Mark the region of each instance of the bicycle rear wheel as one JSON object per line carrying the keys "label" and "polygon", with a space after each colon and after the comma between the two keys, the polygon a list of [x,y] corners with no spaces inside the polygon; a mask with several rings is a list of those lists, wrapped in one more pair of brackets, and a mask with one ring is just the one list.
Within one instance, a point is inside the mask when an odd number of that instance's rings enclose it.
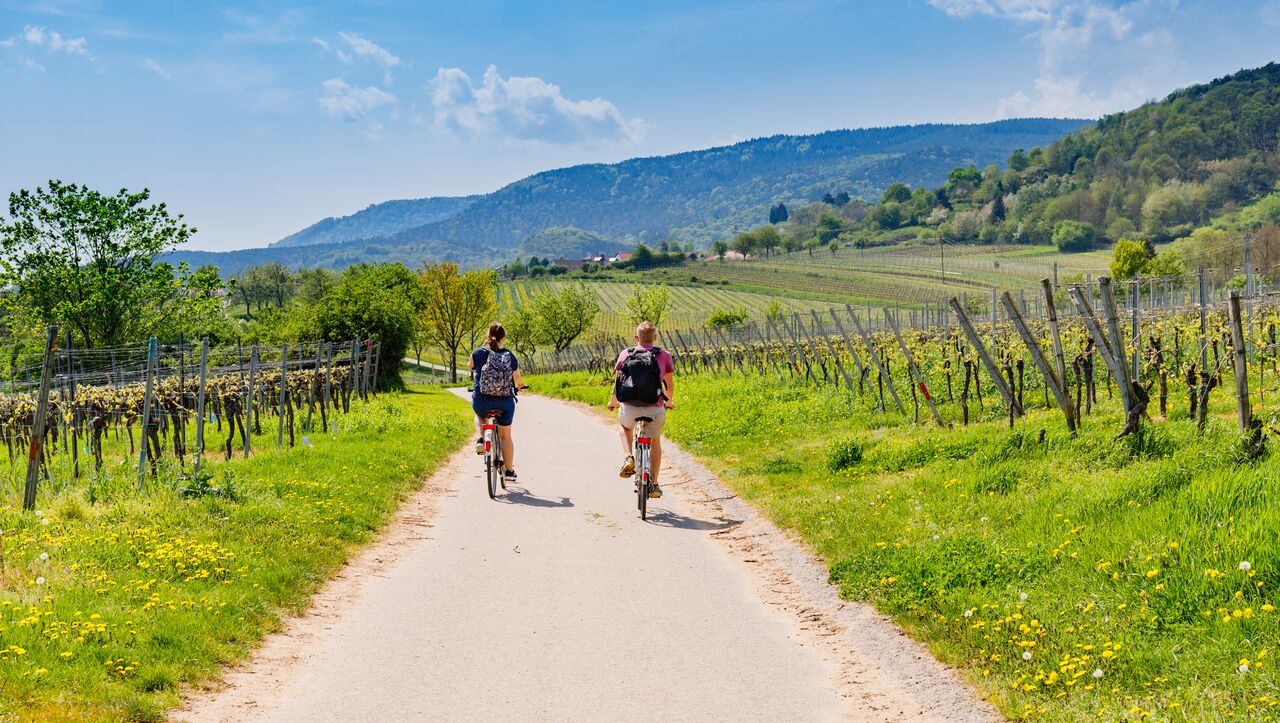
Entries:
{"label": "bicycle rear wheel", "polygon": [[642,521],[647,520],[647,501],[649,497],[650,487],[651,482],[649,478],[649,463],[648,448],[645,446],[639,446],[637,473],[639,480],[639,484],[637,485],[638,507]]}
{"label": "bicycle rear wheel", "polygon": [[497,440],[493,440],[493,448],[485,456],[485,463],[486,471],[488,496],[493,500],[496,496],[497,477],[500,473],[496,462],[497,452]]}

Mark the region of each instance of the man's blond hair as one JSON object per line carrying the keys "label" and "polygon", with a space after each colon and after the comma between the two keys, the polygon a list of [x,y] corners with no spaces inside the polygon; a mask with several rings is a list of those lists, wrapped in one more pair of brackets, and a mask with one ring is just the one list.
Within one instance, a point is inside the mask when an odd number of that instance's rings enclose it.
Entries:
{"label": "man's blond hair", "polygon": [[649,321],[643,321],[638,326],[636,330],[636,337],[639,342],[645,344],[651,344],[656,341],[657,333],[656,325]]}

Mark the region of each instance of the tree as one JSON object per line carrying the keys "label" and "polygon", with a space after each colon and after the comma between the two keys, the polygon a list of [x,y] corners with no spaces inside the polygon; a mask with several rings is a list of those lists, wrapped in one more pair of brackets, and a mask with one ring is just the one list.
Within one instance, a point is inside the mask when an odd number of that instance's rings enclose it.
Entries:
{"label": "tree", "polygon": [[22,190],[9,195],[9,219],[0,226],[0,267],[4,283],[17,291],[6,299],[13,311],[78,332],[84,347],[119,345],[144,338],[174,317],[190,310],[194,304],[209,304],[210,298],[185,293],[191,278],[184,263],[175,268],[154,259],[186,242],[196,231],[181,221],[183,215],[171,216],[165,204],[148,205],[150,191],[132,193],[123,189],[112,197],[86,187],[54,181],[33,191]]}
{"label": "tree", "polygon": [[755,249],[755,238],[753,234],[749,232],[742,232],[737,235],[734,240],[732,246],[733,250],[745,256],[749,256]]}
{"label": "tree", "polygon": [[719,261],[723,263],[725,255],[729,249],[729,245],[725,240],[718,239],[712,243],[712,251],[714,255],[718,257]]}
{"label": "tree", "polygon": [[757,246],[764,249],[766,257],[779,247],[782,240],[781,235],[777,228],[773,226],[763,226],[753,232],[755,237]]}
{"label": "tree", "polygon": [[505,344],[525,358],[536,353],[537,347],[544,342],[538,318],[528,305],[522,305],[503,314],[501,320],[507,333]]}
{"label": "tree", "polygon": [[789,217],[789,213],[787,208],[783,203],[779,203],[771,208],[769,214],[769,224],[775,224],[787,221]]}
{"label": "tree", "polygon": [[830,205],[835,205],[836,201],[835,197],[829,192],[825,193],[821,200],[822,203]]}
{"label": "tree", "polygon": [[286,303],[292,298],[295,287],[295,278],[285,266],[278,262],[269,262],[260,266],[266,288],[271,297],[275,301],[277,308],[283,309]]}
{"label": "tree", "polygon": [[904,203],[911,199],[912,193],[910,188],[905,184],[901,182],[893,182],[885,191],[882,197],[882,202]]}
{"label": "tree", "polygon": [[633,290],[632,294],[626,301],[627,316],[630,323],[638,324],[646,320],[651,322],[655,325],[660,325],[663,318],[669,302],[669,290],[664,286],[639,286]]}
{"label": "tree", "polygon": [[992,201],[990,216],[990,222],[995,223],[1003,221],[1006,216],[1006,209],[1004,201],[1004,194],[1002,185],[998,183],[995,195]]}
{"label": "tree", "polygon": [[731,309],[718,309],[713,311],[708,317],[706,321],[707,325],[718,328],[726,328],[736,326],[746,321],[749,317],[748,312],[744,308]]}
{"label": "tree", "polygon": [[851,200],[851,195],[846,191],[841,191],[834,195],[834,202],[837,207],[847,205]]}
{"label": "tree", "polygon": [[1087,223],[1073,220],[1062,220],[1055,225],[1052,237],[1053,244],[1061,251],[1077,251],[1086,250],[1093,244],[1096,234],[1092,225]]}
{"label": "tree", "polygon": [[426,298],[419,277],[401,263],[382,263],[373,265],[362,264],[348,267],[337,284],[320,304],[295,307],[288,312],[303,322],[295,339],[312,341],[316,335],[330,340],[370,338],[380,343],[381,358],[378,367],[378,377],[384,381],[398,378],[400,364],[409,345],[413,340],[419,316]]}
{"label": "tree", "polygon": [[1116,280],[1123,280],[1141,276],[1148,264],[1148,258],[1141,242],[1122,239],[1116,243],[1110,267],[1111,277]]}
{"label": "tree", "polygon": [[819,238],[815,236],[812,236],[804,241],[804,247],[808,252],[809,256],[812,257],[815,250],[819,248],[821,244]]}
{"label": "tree", "polygon": [[531,310],[538,320],[539,336],[560,352],[569,347],[579,336],[593,325],[600,309],[595,291],[580,283],[571,283],[540,293],[530,301]]}
{"label": "tree", "polygon": [[455,262],[441,262],[424,266],[418,276],[422,297],[420,327],[425,339],[448,359],[452,381],[457,381],[457,356],[464,343],[475,338],[480,327],[492,318],[495,304],[496,274],[491,270],[471,270],[461,274]]}
{"label": "tree", "polygon": [[1173,276],[1181,276],[1186,274],[1186,265],[1181,254],[1176,249],[1169,249],[1157,253],[1155,257],[1148,260],[1144,272],[1146,276],[1156,277]]}
{"label": "tree", "polygon": [[297,290],[296,295],[304,304],[312,304],[317,303],[327,296],[340,282],[341,276],[337,273],[328,269],[301,269],[295,276]]}

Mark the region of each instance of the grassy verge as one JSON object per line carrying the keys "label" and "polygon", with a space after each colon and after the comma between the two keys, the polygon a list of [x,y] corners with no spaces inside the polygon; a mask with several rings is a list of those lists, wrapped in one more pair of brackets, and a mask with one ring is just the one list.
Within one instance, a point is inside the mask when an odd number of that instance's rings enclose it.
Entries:
{"label": "grassy verge", "polygon": [[[1273,665],[1280,642],[1280,618],[1273,589],[1280,584],[1280,453],[1252,462],[1237,461],[1234,425],[1225,406],[1202,435],[1183,417],[1146,426],[1144,433],[1114,443],[1110,438],[1121,426],[1118,411],[1087,418],[1080,436],[1070,439],[1057,412],[1033,411],[1011,431],[997,419],[943,430],[872,411],[869,399],[772,380],[692,376],[678,382],[679,409],[669,416],[668,433],[783,527],[796,531],[829,563],[832,581],[846,597],[870,601],[965,675],[1010,717],[1036,719],[1271,720],[1280,701],[1280,676]],[[539,377],[538,391],[597,404],[607,399],[608,386],[584,373]]]}
{"label": "grassy verge", "polygon": [[339,434],[316,434],[313,446],[277,451],[262,442],[251,459],[216,464],[212,490],[185,496],[171,485],[154,484],[147,494],[132,491],[131,465],[122,461],[96,489],[66,488],[42,495],[39,515],[19,512],[11,489],[0,512],[3,564],[0,570],[0,718],[134,720],[163,719],[165,709],[179,703],[179,689],[215,675],[222,664],[240,659],[287,614],[303,610],[311,594],[388,520],[402,499],[468,435],[466,404],[438,388],[383,395],[337,419]]}

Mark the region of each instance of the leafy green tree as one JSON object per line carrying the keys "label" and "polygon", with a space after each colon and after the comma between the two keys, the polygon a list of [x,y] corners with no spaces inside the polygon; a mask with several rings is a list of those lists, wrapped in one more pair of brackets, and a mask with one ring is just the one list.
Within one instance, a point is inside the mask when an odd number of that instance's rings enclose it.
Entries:
{"label": "leafy green tree", "polygon": [[1130,279],[1142,275],[1148,264],[1147,254],[1141,242],[1122,239],[1117,242],[1113,252],[1113,258],[1110,264],[1110,271],[1112,279],[1121,280]]}
{"label": "leafy green tree", "polygon": [[1176,249],[1168,249],[1158,253],[1147,262],[1144,272],[1146,276],[1156,277],[1173,276],[1181,276],[1187,273],[1186,264],[1181,254]]}
{"label": "leafy green tree", "polygon": [[707,325],[718,328],[724,328],[736,326],[745,322],[749,317],[747,310],[743,308],[735,309],[718,309],[713,311],[708,317],[706,321]]}
{"label": "leafy green tree", "polygon": [[895,182],[886,188],[881,200],[883,204],[889,202],[898,203],[905,203],[911,198],[912,194],[910,187],[901,182]]}
{"label": "leafy green tree", "polygon": [[1007,213],[1004,201],[1004,193],[1002,185],[998,183],[996,191],[992,201],[990,216],[991,223],[998,223],[1005,219]]}
{"label": "leafy green tree", "polygon": [[1066,252],[1087,250],[1094,242],[1096,234],[1092,225],[1087,223],[1073,220],[1062,220],[1055,225],[1052,237],[1053,244],[1060,250]]}
{"label": "leafy green tree", "polygon": [[834,195],[834,202],[836,206],[841,207],[851,202],[851,195],[846,191],[841,191]]}
{"label": "leafy green tree", "polygon": [[539,336],[559,353],[567,348],[583,333],[593,325],[600,311],[600,307],[594,291],[582,283],[568,283],[538,294],[530,302],[531,310],[538,320]]}
{"label": "leafy green tree", "polygon": [[773,224],[782,223],[788,220],[789,214],[787,207],[782,203],[778,203],[778,204],[770,208],[769,217],[769,223]]}
{"label": "leafy green tree", "polygon": [[718,257],[719,261],[723,263],[725,254],[729,251],[729,245],[725,240],[717,239],[712,244],[712,253]]}
{"label": "leafy green tree", "polygon": [[439,350],[449,363],[451,378],[457,381],[458,354],[464,344],[474,340],[483,326],[494,316],[495,304],[496,273],[489,269],[460,272],[457,264],[448,261],[424,266],[418,275],[421,299],[420,330],[427,342]]}
{"label": "leafy green tree", "polygon": [[303,340],[319,337],[331,340],[370,338],[382,344],[378,374],[381,381],[398,379],[400,364],[415,334],[418,316],[425,298],[417,275],[399,262],[349,266],[343,273],[340,281],[319,304],[301,306],[299,316],[304,319],[313,313],[315,327],[304,331]]}
{"label": "leafy green tree", "polygon": [[305,304],[314,304],[319,302],[326,296],[340,283],[341,277],[338,273],[328,269],[320,269],[303,269],[296,273],[297,289],[297,297]]}
{"label": "leafy green tree", "polygon": [[629,323],[638,324],[643,321],[649,321],[656,325],[660,325],[668,306],[669,300],[669,290],[664,286],[637,286],[625,301]]}
{"label": "leafy green tree", "polygon": [[782,237],[777,228],[773,226],[763,226],[753,232],[756,242],[756,246],[763,249],[767,257],[781,245]]}
{"label": "leafy green tree", "polygon": [[756,245],[756,240],[754,235],[750,232],[742,232],[737,235],[734,240],[732,246],[733,250],[745,256],[751,255],[755,251]]}
{"label": "leafy green tree", "polygon": [[54,181],[33,191],[22,190],[9,195],[9,217],[0,226],[0,269],[4,283],[15,290],[5,299],[14,313],[27,314],[45,324],[55,323],[75,331],[84,347],[122,345],[147,337],[178,316],[220,301],[201,293],[187,294],[193,280],[184,263],[177,268],[154,259],[186,242],[196,230],[181,222],[182,215],[171,216],[164,203],[151,205],[149,190],[133,193],[123,189],[112,197],[86,187]]}
{"label": "leafy green tree", "polygon": [[532,356],[545,341],[538,317],[528,305],[523,305],[504,313],[501,320],[507,332],[506,345],[524,357]]}

